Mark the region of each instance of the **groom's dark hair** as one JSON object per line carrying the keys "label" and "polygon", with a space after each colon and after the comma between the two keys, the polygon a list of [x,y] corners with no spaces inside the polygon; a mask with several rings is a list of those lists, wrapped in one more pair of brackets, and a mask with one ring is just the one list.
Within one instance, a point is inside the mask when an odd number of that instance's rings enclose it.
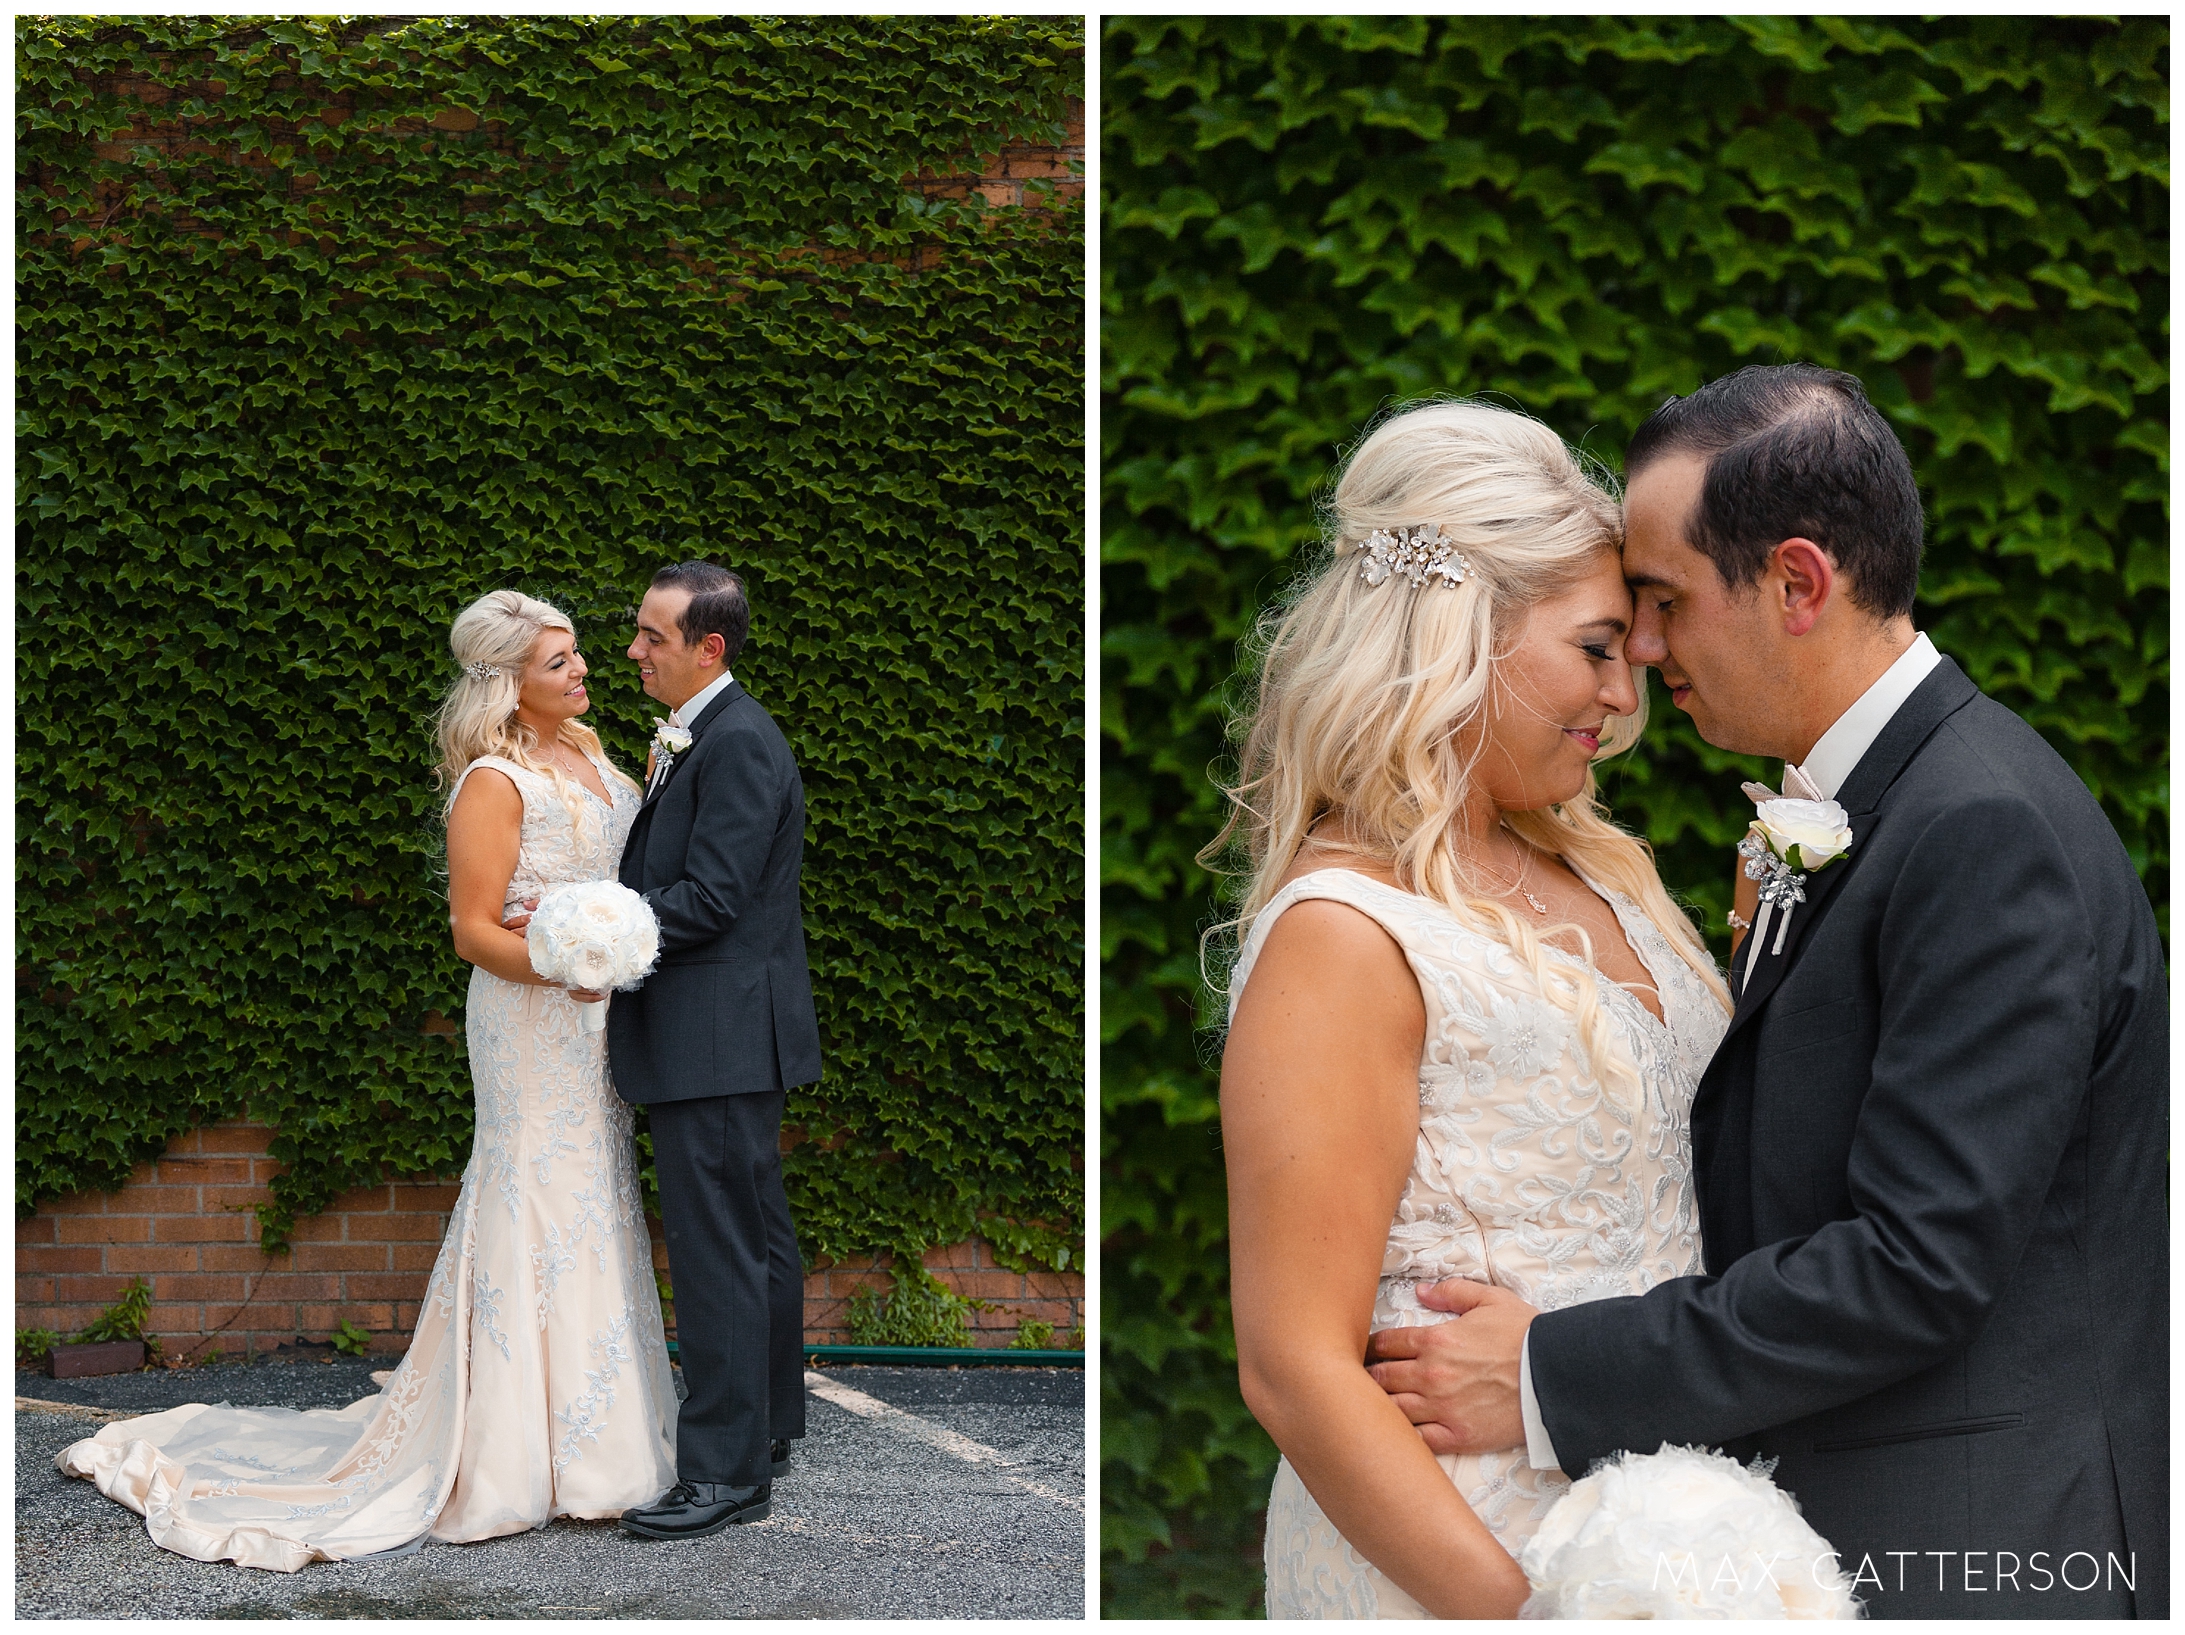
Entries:
{"label": "groom's dark hair", "polygon": [[1732,590],[1757,581],[1777,543],[1802,536],[1822,547],[1848,579],[1851,602],[1879,618],[1907,615],[1912,611],[1924,535],[1923,510],[1907,455],[1892,429],[1870,402],[1856,376],[1807,364],[1753,365],[1708,383],[1686,398],[1671,397],[1640,427],[1625,453],[1626,482],[1664,455],[1697,454],[1708,462],[1700,496],[1686,533]]}
{"label": "groom's dark hair", "polygon": [[731,666],[741,652],[749,626],[749,607],[741,576],[702,559],[671,564],[658,570],[652,580],[652,588],[669,587],[689,590],[690,598],[677,623],[685,645],[696,647],[708,633],[719,633],[724,638],[723,667]]}

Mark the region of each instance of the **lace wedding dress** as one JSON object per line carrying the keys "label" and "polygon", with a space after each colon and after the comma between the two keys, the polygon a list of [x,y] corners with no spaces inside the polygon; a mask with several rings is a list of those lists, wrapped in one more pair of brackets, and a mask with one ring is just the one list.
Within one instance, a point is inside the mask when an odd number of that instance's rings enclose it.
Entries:
{"label": "lace wedding dress", "polygon": [[[1388,1236],[1372,1321],[1375,1331],[1451,1320],[1417,1301],[1417,1284],[1464,1276],[1508,1288],[1542,1311],[1647,1289],[1662,1280],[1701,1271],[1701,1248],[1691,1184],[1688,1115],[1696,1084],[1728,1022],[1705,984],[1631,899],[1597,886],[1656,985],[1666,1021],[1658,1021],[1632,994],[1604,979],[1601,999],[1632,1065],[1613,1070],[1605,1094],[1567,1013],[1552,1005],[1506,945],[1466,927],[1439,904],[1354,872],[1325,869],[1284,886],[1255,921],[1230,982],[1232,1012],[1271,926],[1290,905],[1307,898],[1340,901],[1371,916],[1402,946],[1425,1001],[1427,1024],[1419,1072],[1420,1124],[1412,1169]],[[1427,1618],[1426,1611],[1339,1534],[1284,1459],[1273,1481],[1264,1540],[1268,1618]],[[1523,1449],[1438,1458],[1450,1481],[1514,1557],[1570,1482],[1561,1472],[1533,1470]]]}
{"label": "lace wedding dress", "polygon": [[[473,1541],[545,1526],[554,1517],[606,1518],[655,1499],[673,1485],[676,1405],[638,1188],[630,1113],[609,1084],[603,1032],[583,1032],[574,1002],[560,989],[510,983],[475,968],[467,999],[467,1040],[478,1111],[474,1146],[407,1353],[379,1393],[337,1412],[195,1404],[114,1424],[60,1452],[57,1464],[143,1516],[153,1542],[184,1555],[282,1571],[439,1542]],[[557,886],[612,877],[641,797],[600,770],[610,803],[571,780],[576,814],[562,802],[551,778],[494,757],[472,763],[506,772],[523,796],[522,842],[509,908]]]}

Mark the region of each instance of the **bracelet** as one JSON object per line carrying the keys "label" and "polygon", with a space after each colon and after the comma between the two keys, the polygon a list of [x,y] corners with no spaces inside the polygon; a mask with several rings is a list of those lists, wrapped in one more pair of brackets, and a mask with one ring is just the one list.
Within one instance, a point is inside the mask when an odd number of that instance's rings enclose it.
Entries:
{"label": "bracelet", "polygon": [[1727,915],[1727,923],[1733,930],[1749,930],[1752,923],[1733,909]]}

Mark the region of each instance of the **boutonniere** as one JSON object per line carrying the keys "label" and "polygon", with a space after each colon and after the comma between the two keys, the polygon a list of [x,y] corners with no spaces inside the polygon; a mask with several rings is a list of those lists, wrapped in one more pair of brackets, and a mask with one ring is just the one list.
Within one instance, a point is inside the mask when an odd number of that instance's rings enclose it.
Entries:
{"label": "boutonniere", "polygon": [[693,740],[691,732],[685,728],[671,725],[661,718],[655,718],[656,730],[652,745],[655,758],[654,772],[656,776],[665,770],[675,757],[689,748]]}
{"label": "boutonniere", "polygon": [[[1756,816],[1738,847],[1746,877],[1760,882],[1759,913],[1753,928],[1753,936],[1763,939],[1772,916],[1779,916],[1772,953],[1782,952],[1793,907],[1805,901],[1804,886],[1807,876],[1844,857],[1854,838],[1844,809],[1834,800],[1813,800],[1782,796],[1760,784],[1747,782],[1742,789],[1756,804]],[[1746,978],[1749,982],[1753,961],[1748,960]]]}

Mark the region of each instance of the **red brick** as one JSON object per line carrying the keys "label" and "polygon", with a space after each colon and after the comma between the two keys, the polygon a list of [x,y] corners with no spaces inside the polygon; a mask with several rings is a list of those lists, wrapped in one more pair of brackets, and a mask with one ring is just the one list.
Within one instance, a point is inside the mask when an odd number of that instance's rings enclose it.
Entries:
{"label": "red brick", "polygon": [[142,1214],[157,1216],[198,1213],[201,1207],[200,1187],[192,1186],[168,1186],[132,1183],[116,1201],[126,1203],[126,1207],[110,1211],[114,1213]]}
{"label": "red brick", "polygon": [[18,1272],[15,1283],[19,1327],[34,1327],[41,1326],[34,1316],[25,1316],[31,1305],[50,1302],[54,1298],[55,1282],[51,1276],[26,1277]]}
{"label": "red brick", "polygon": [[298,1244],[314,1242],[339,1242],[345,1240],[347,1233],[347,1217],[336,1212],[297,1218],[290,1234],[292,1241]]}
{"label": "red brick", "polygon": [[1020,1294],[1022,1281],[1020,1274],[1003,1271],[948,1271],[940,1275],[940,1281],[958,1294],[969,1298],[994,1299],[1014,1298]]}
{"label": "red brick", "polygon": [[448,1217],[440,1214],[418,1213],[390,1213],[352,1222],[351,1239],[365,1238],[382,1242],[437,1242],[446,1234]]}
{"label": "red brick", "polygon": [[243,1183],[209,1184],[202,1189],[201,1213],[240,1212],[244,1210],[254,1210],[257,1206],[271,1201],[272,1195],[270,1187]]}
{"label": "red brick", "polygon": [[460,1196],[460,1183],[437,1184],[401,1183],[394,1187],[394,1209],[398,1211],[451,1213]]}
{"label": "red brick", "polygon": [[974,1244],[966,1243],[929,1247],[923,1253],[923,1264],[930,1269],[953,1268],[970,1268],[976,1265]]}
{"label": "red brick", "polygon": [[153,1240],[157,1242],[250,1242],[254,1236],[255,1222],[239,1214],[223,1214],[213,1215],[179,1214],[160,1217],[153,1222]]}
{"label": "red brick", "polygon": [[1029,1296],[1053,1299],[1082,1299],[1084,1278],[1079,1274],[1044,1271],[1033,1271],[1025,1274],[1024,1292]]}
{"label": "red brick", "polygon": [[104,1212],[108,1194],[97,1191],[85,1191],[51,1200],[40,1206],[42,1213],[58,1215],[78,1215],[99,1214]]}
{"label": "red brick", "polygon": [[312,1337],[330,1336],[345,1320],[367,1330],[390,1330],[393,1326],[393,1313],[391,1304],[344,1303],[339,1305],[306,1305],[299,1311],[299,1321],[303,1334]]}
{"label": "red brick", "polygon": [[270,1127],[256,1124],[220,1124],[200,1127],[198,1131],[199,1150],[209,1153],[261,1154],[266,1151],[274,1132]]}
{"label": "red brick", "polygon": [[170,1140],[164,1156],[171,1157],[177,1154],[199,1153],[202,1149],[199,1130],[186,1131]]}
{"label": "red brick", "polygon": [[252,1179],[253,1161],[246,1157],[176,1157],[170,1154],[159,1161],[158,1177],[161,1182],[172,1184],[239,1183],[248,1184]]}
{"label": "red brick", "polygon": [[338,1195],[329,1206],[328,1212],[355,1214],[384,1212],[392,1207],[392,1187],[386,1183],[352,1190]]}
{"label": "red brick", "polygon": [[161,1336],[202,1333],[205,1327],[203,1304],[197,1302],[155,1303],[150,1307],[145,1326],[148,1330]]}
{"label": "red brick", "polygon": [[26,1246],[17,1249],[16,1264],[19,1273],[97,1273],[104,1269],[105,1250],[96,1246],[74,1247],[54,1247]]}
{"label": "red brick", "polygon": [[292,1263],[297,1272],[350,1271],[383,1271],[389,1266],[389,1252],[385,1244],[365,1243],[342,1244],[298,1244],[293,1252]]}
{"label": "red brick", "polygon": [[355,1300],[401,1302],[416,1302],[423,1294],[426,1281],[425,1275],[411,1273],[354,1273],[347,1278],[345,1291],[348,1297]]}
{"label": "red brick", "polygon": [[56,1217],[53,1222],[60,1242],[80,1244],[97,1243],[142,1243],[150,1239],[151,1217],[138,1217],[102,1215]]}
{"label": "red brick", "polygon": [[[106,1251],[105,1270],[121,1273],[193,1273],[200,1270],[199,1250],[192,1246],[157,1247],[129,1245],[116,1245]],[[163,1296],[171,1293],[162,1280],[154,1285]]]}
{"label": "red brick", "polygon": [[38,1214],[26,1220],[18,1221],[16,1225],[16,1241],[19,1245],[34,1244],[51,1244],[57,1241],[57,1218]]}
{"label": "red brick", "polygon": [[328,1301],[340,1297],[341,1277],[332,1273],[312,1274],[289,1272],[270,1272],[250,1281],[251,1305],[304,1301]]}
{"label": "red brick", "polygon": [[215,1301],[239,1302],[244,1298],[247,1280],[236,1274],[169,1273],[156,1279],[155,1292],[160,1301]]}
{"label": "red brick", "polygon": [[202,1247],[199,1251],[201,1268],[208,1271],[237,1271],[255,1275],[286,1264],[287,1257],[269,1257],[259,1246],[214,1244]]}
{"label": "red brick", "polygon": [[1061,155],[1046,156],[1029,153],[1014,153],[1004,159],[1001,173],[1011,179],[1067,177],[1071,175],[1069,160]]}

